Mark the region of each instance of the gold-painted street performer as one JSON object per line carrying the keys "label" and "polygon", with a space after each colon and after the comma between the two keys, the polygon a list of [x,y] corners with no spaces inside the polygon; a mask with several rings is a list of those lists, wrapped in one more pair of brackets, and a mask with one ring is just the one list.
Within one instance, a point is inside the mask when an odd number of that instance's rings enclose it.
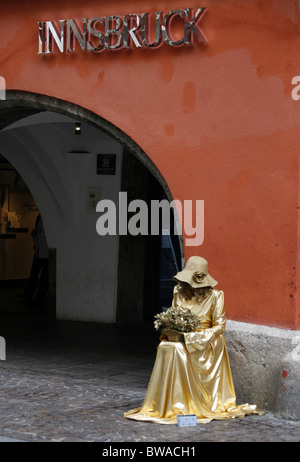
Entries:
{"label": "gold-painted street performer", "polygon": [[172,307],[167,311],[156,316],[155,327],[161,329],[160,342],[157,349],[157,355],[144,401],[141,407],[125,413],[123,417],[134,420],[154,422],[164,424],[177,424],[177,415],[196,414],[198,423],[206,423],[215,419],[225,419],[245,416],[251,414],[263,415],[265,413],[252,404],[237,405],[235,393],[224,334],[226,321],[224,307],[224,292],[214,289],[218,282],[209,275],[207,262],[203,257],[193,256],[188,261],[184,269],[176,274],[174,278],[178,283],[174,289]]}

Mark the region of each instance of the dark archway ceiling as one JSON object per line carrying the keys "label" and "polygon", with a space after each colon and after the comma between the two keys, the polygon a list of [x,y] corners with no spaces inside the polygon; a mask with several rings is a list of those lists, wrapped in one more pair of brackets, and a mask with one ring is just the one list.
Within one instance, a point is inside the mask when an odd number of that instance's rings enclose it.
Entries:
{"label": "dark archway ceiling", "polygon": [[0,130],[1,130],[6,127],[19,120],[32,115],[36,114],[41,111],[29,108],[22,106],[19,107],[17,106],[13,108],[9,107],[3,107],[3,102],[0,102]]}

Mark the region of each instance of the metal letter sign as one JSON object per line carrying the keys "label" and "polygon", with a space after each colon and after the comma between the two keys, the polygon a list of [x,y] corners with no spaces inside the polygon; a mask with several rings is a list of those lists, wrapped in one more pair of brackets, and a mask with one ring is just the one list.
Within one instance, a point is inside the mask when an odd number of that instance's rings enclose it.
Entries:
{"label": "metal letter sign", "polygon": [[[158,47],[164,42],[170,46],[175,47],[192,45],[195,36],[199,43],[206,43],[207,40],[199,24],[202,20],[207,8],[198,7],[198,8],[175,9],[165,13],[161,11],[151,13],[129,14],[118,16],[112,16],[85,18],[80,20],[70,19],[65,19],[57,21],[44,21],[38,22],[38,37],[39,41],[38,54],[51,54],[55,51],[64,52],[74,52],[77,44],[83,52],[100,52],[106,50],[126,49],[131,48],[153,48]],[[182,36],[175,41],[172,35],[172,22],[175,16],[180,19],[182,26]],[[155,40],[152,36],[151,30],[155,20]]]}

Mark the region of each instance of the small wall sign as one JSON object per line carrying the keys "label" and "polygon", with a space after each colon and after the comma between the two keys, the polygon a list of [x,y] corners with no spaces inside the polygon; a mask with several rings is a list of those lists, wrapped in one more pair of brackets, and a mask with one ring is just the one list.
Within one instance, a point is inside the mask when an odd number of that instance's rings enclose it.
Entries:
{"label": "small wall sign", "polygon": [[100,174],[105,175],[115,175],[116,171],[116,154],[98,154],[97,157],[97,174],[100,175]]}

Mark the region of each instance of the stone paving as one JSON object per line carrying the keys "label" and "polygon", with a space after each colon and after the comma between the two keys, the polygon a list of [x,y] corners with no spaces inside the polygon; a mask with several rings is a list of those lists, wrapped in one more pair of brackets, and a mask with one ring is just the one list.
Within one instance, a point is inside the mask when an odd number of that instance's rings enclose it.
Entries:
{"label": "stone paving", "polygon": [[281,420],[268,412],[263,416],[253,416],[225,421],[214,421],[194,427],[181,427],[131,421],[123,418],[123,413],[138,406],[142,403],[152,368],[158,339],[151,323],[137,326],[118,326],[62,321],[50,321],[41,316],[32,315],[0,313],[0,335],[6,338],[6,360],[0,362],[0,441],[55,442],[100,442],[104,443],[131,442],[181,443],[196,442],[300,442],[300,422]]}

